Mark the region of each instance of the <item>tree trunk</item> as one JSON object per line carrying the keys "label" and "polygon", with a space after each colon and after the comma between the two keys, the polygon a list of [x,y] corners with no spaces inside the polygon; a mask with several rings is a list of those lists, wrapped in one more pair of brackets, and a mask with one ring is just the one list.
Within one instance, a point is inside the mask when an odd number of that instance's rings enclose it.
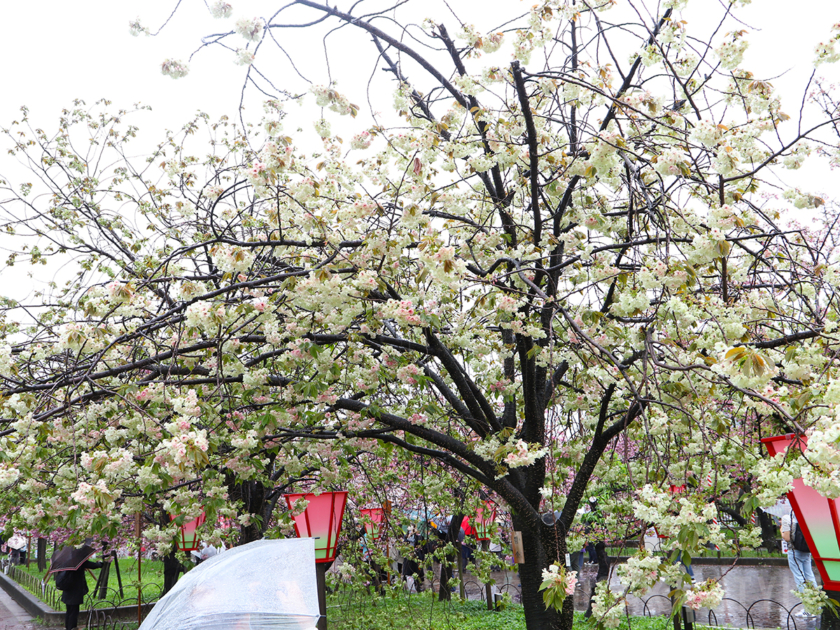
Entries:
{"label": "tree trunk", "polygon": [[776,533],[777,529],[771,515],[757,509],[757,520],[761,529],[762,545],[768,552],[778,551],[778,541],[776,537]]}
{"label": "tree trunk", "polygon": [[525,563],[519,566],[522,598],[527,630],[571,630],[573,621],[573,597],[566,597],[562,611],[547,610],[544,604],[542,594],[539,590],[542,580],[542,571],[558,558],[558,545],[564,547],[562,557],[565,558],[565,542],[554,539],[554,528],[546,525],[541,537],[537,537],[514,516],[513,523],[515,530],[521,531],[525,558]]}
{"label": "tree trunk", "polygon": [[[821,615],[820,630],[840,630],[840,616],[837,616],[830,608],[824,608]],[[826,592],[829,598],[834,600],[840,602],[840,591],[827,591]]]}
{"label": "tree trunk", "polygon": [[163,562],[164,568],[164,574],[163,595],[167,593],[174,587],[178,580],[180,572],[183,572],[183,567],[176,557],[177,550],[173,548],[171,552],[165,557]]}
{"label": "tree trunk", "polygon": [[[438,596],[438,601],[451,601],[451,595],[449,582],[453,574],[453,566],[456,561],[457,556],[450,554],[445,559],[449,565],[448,567],[444,561],[441,562],[440,581]],[[460,526],[464,516],[463,514],[455,514],[451,519],[448,532],[443,542],[448,545],[450,542],[460,556],[460,550],[458,540]]]}
{"label": "tree trunk", "polygon": [[250,525],[241,527],[239,545],[243,545],[261,539],[263,534],[265,523],[258,522],[257,519],[262,519],[265,504],[266,494],[264,485],[256,481],[247,481],[236,485],[237,494],[233,496],[242,500],[244,504],[243,509],[243,513],[251,514],[253,519]]}
{"label": "tree trunk", "polygon": [[47,561],[46,557],[47,553],[47,539],[40,537],[37,540],[37,558],[38,568],[39,572],[44,572],[47,567]]}

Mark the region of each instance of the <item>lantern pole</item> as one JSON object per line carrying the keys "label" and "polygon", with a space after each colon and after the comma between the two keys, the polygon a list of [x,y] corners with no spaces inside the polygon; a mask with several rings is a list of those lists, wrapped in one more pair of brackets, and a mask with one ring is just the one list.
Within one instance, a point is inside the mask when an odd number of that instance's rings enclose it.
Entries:
{"label": "lantern pole", "polygon": [[[326,571],[334,563],[338,537],[340,533],[341,523],[346,505],[347,491],[322,492],[317,496],[311,493],[300,494],[296,493],[284,495],[289,510],[293,510],[295,502],[301,498],[306,499],[309,503],[302,513],[293,516],[293,520],[296,534],[299,538],[303,535],[314,538],[319,541],[316,545],[316,554],[315,563],[319,608],[319,618],[316,624],[317,630],[327,630],[326,581]],[[336,498],[340,496],[340,511],[336,513]],[[321,525],[327,525],[327,531],[323,535]],[[323,558],[318,558],[321,548],[323,552]],[[312,502],[317,502],[318,508],[313,507]],[[322,517],[326,518],[326,522],[319,522]],[[329,509],[328,514],[323,513],[323,509]],[[325,501],[329,501],[329,508],[325,506]],[[318,526],[317,531],[313,529],[313,525]],[[322,533],[322,536],[313,536],[317,533]],[[306,531],[301,531],[304,526]]]}
{"label": "lantern pole", "polygon": [[382,514],[382,520],[380,526],[380,535],[385,537],[386,543],[386,555],[387,577],[389,587],[392,586],[392,577],[391,573],[392,567],[392,562],[390,552],[391,548],[388,527],[387,528],[389,516],[390,518],[392,506],[391,501],[386,499],[383,502],[381,506]]}
{"label": "lantern pole", "polygon": [[325,576],[330,563],[315,563],[316,575],[320,616],[316,625],[317,630],[327,630],[327,618],[326,595],[326,581]]}
{"label": "lantern pole", "polygon": [[[480,543],[482,551],[487,552],[489,548],[491,523],[495,522],[496,512],[496,508],[487,500],[482,507],[478,507],[474,518],[475,522],[475,537]],[[494,610],[495,606],[493,599],[493,590],[490,581],[485,583],[485,593],[487,609]],[[493,565],[491,560],[491,571]]]}
{"label": "lantern pole", "polygon": [[[487,605],[487,611],[493,611],[494,607],[492,592],[492,587],[490,581],[485,583],[485,593]],[[489,549],[489,540],[485,539],[481,541],[482,552],[483,551],[487,552]],[[491,569],[492,571],[492,564]]]}

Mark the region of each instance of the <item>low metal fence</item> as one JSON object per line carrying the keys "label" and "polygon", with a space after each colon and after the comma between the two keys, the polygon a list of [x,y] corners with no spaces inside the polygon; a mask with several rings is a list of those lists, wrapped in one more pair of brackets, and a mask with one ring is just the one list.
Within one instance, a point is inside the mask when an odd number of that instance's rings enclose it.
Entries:
{"label": "low metal fence", "polygon": [[40,600],[51,607],[56,610],[63,610],[64,606],[61,600],[61,592],[56,589],[48,582],[27,572],[16,565],[8,565],[3,569],[9,577],[31,592],[37,595]]}
{"label": "low metal fence", "polygon": [[[108,630],[125,630],[136,627],[136,622],[126,621],[127,607],[132,607],[135,611],[138,603],[136,596],[128,598],[116,588],[109,587],[103,592],[100,587],[89,591],[83,606],[80,621],[84,620],[84,627]],[[61,599],[62,593],[49,582],[29,573],[21,568],[6,561],[0,564],[0,568],[13,580],[35,595],[44,603],[59,612],[67,610]],[[149,609],[148,605],[157,602],[163,595],[161,587],[155,584],[146,584],[141,589],[142,616],[145,617]]]}
{"label": "low metal fence", "polygon": [[[746,628],[750,629],[765,628],[782,628],[786,630],[815,630],[819,625],[819,617],[800,616],[803,610],[801,602],[786,605],[774,599],[764,598],[746,603],[733,598],[724,598],[714,610],[702,609],[695,612],[695,623],[715,627]],[[651,617],[671,614],[671,599],[659,593],[640,598],[631,597],[626,613],[629,625],[632,629],[632,618],[640,616]],[[494,575],[496,579],[495,592],[501,595],[507,594],[513,603],[522,603],[521,586],[511,580],[510,574]],[[470,574],[465,574],[463,583],[467,599],[486,601],[485,584]],[[441,581],[433,572],[427,571],[427,578],[422,585],[423,590],[439,591]],[[576,594],[576,608],[582,610],[586,608],[589,593],[584,585],[584,591]],[[348,592],[339,595],[339,601],[354,597]],[[457,596],[459,589],[455,588],[452,596]],[[376,591],[370,590],[372,596]]]}

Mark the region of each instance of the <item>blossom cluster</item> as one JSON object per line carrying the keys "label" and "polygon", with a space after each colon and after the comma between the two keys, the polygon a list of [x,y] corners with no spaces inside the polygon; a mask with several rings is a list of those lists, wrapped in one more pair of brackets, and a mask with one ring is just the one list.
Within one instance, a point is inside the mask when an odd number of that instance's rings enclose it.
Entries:
{"label": "blossom cluster", "polygon": [[801,600],[804,610],[812,615],[820,615],[830,604],[830,599],[827,593],[821,588],[805,581],[800,590],[794,590],[790,592]]}
{"label": "blossom cluster", "polygon": [[210,332],[214,332],[226,321],[226,310],[224,305],[214,303],[207,301],[198,301],[188,306],[186,310],[186,322],[187,326],[194,327]]}
{"label": "blossom cluster", "polygon": [[728,70],[733,70],[741,63],[744,54],[750,43],[745,39],[743,30],[731,34],[731,38],[722,43],[715,51],[723,67]]}
{"label": "blossom cluster", "polygon": [[822,42],[817,45],[815,49],[816,57],[814,64],[816,66],[826,63],[834,63],[840,60],[840,51],[837,50],[836,45],[840,38],[840,23],[836,23],[831,27],[832,34],[830,39],[826,42]]}
{"label": "blossom cluster", "polygon": [[701,608],[713,609],[719,606],[724,596],[724,590],[718,581],[709,579],[699,584],[695,585],[686,592],[685,606],[697,610]]}
{"label": "blossom cluster", "polygon": [[171,59],[167,59],[161,63],[161,73],[174,79],[181,78],[187,75],[189,71],[189,68],[187,64],[179,60]]}
{"label": "blossom cluster", "polygon": [[210,11],[212,16],[217,19],[225,18],[229,17],[232,13],[232,5],[222,0],[217,0],[210,5]]}
{"label": "blossom cluster", "polygon": [[659,570],[661,558],[645,553],[639,556],[633,556],[629,558],[626,563],[619,565],[617,572],[621,579],[622,583],[626,585],[630,593],[642,593],[653,587],[659,580]]}
{"label": "blossom cluster", "polygon": [[557,563],[554,563],[546,569],[542,569],[542,582],[539,590],[543,592],[543,598],[546,608],[560,610],[566,597],[574,595],[575,588],[577,583],[577,572],[568,570]]}
{"label": "blossom cluster", "polygon": [[234,31],[248,41],[260,41],[263,32],[264,26],[263,20],[259,18],[242,18],[237,20],[234,27]]}
{"label": "blossom cluster", "polygon": [[592,606],[592,613],[595,619],[605,628],[617,628],[620,624],[625,615],[625,600],[610,589],[607,580],[596,583],[595,592],[591,600]]}
{"label": "blossom cluster", "polygon": [[548,453],[548,449],[544,447],[540,448],[532,444],[529,444],[522,440],[517,440],[514,445],[514,449],[506,455],[503,461],[510,468],[529,466],[539,459],[543,457]]}
{"label": "blossom cluster", "polygon": [[[255,257],[254,250],[235,245],[220,245],[211,250],[214,262],[220,270],[226,273],[233,273],[244,272],[250,269],[254,261]],[[259,164],[264,170],[264,165]]]}
{"label": "blossom cluster", "polygon": [[135,37],[139,36],[141,34],[150,35],[150,32],[148,28],[142,25],[139,17],[129,21],[129,31],[132,36]]}
{"label": "blossom cluster", "polygon": [[840,426],[835,415],[830,416],[820,416],[812,427],[808,430],[807,455],[808,464],[801,467],[803,483],[813,488],[822,495],[830,499],[840,498]]}
{"label": "blossom cluster", "polygon": [[344,115],[351,115],[355,116],[357,109],[346,97],[330,86],[316,85],[310,88],[311,93],[316,97],[316,104],[320,107],[327,107],[332,111]]}
{"label": "blossom cluster", "polygon": [[235,55],[235,63],[238,65],[252,65],[255,59],[255,55],[251,52],[246,49],[237,49]]}

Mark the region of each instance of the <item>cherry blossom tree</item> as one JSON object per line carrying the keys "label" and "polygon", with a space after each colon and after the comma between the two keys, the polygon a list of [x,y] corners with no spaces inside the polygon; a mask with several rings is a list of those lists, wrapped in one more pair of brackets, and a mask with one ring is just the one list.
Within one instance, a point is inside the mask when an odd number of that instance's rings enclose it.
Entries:
{"label": "cherry blossom tree", "polygon": [[[12,151],[31,171],[31,182],[4,183],[3,226],[16,240],[7,265],[59,265],[73,277],[26,301],[5,300],[0,371],[4,382],[0,482],[13,521],[46,531],[51,524],[104,532],[151,504],[188,519],[202,511],[238,518],[251,537],[266,530],[280,493],[301,478],[318,490],[359,480],[366,462],[402,461],[411,470],[448,470],[470,488],[484,488],[506,504],[526,550],[520,575],[528,628],[571,628],[573,575],[565,557],[581,547],[575,528],[581,503],[600,490],[608,533],[639,536],[640,525],[652,523],[674,544],[674,559],[707,543],[745,547],[761,543],[757,526],[728,539],[717,524],[714,498],[736,489],[745,514],[775,501],[798,475],[829,496],[838,496],[836,324],[836,214],[825,196],[779,183],[809,160],[837,162],[837,102],[829,86],[813,77],[796,120],[786,115],[771,83],[741,67],[748,35],[725,27],[739,3],[722,3],[719,27],[693,36],[680,17],[685,0],[670,0],[659,8],[636,2],[540,1],[518,19],[485,33],[446,14],[415,25],[400,21],[398,7],[370,12],[296,0],[267,18],[238,18],[228,3],[212,2],[211,11],[235,26],[204,41],[225,46],[247,67],[247,85],[269,91],[261,50],[287,28],[352,28],[391,82],[394,111],[362,124],[361,108],[333,84],[313,85],[304,97],[268,99],[262,122],[240,128],[201,116],[163,141],[148,159],[129,158],[135,131],[127,113],[75,104],[52,135],[30,125],[26,115],[6,132]],[[678,566],[641,552],[622,569],[624,591],[600,585],[592,610],[601,625],[614,626],[623,613],[622,599],[664,578],[687,606],[713,606],[723,594],[719,583],[688,583]],[[766,459],[756,438],[791,431],[809,433],[809,458]],[[322,109],[314,121],[318,140],[285,129],[300,98]],[[144,533],[163,547],[171,543],[174,526],[155,524]],[[812,213],[816,228],[791,224],[789,206]],[[162,72],[187,77],[187,63],[169,59]],[[817,51],[816,63],[835,61],[832,38]],[[443,501],[446,485],[430,474],[430,494]],[[688,485],[693,492],[673,496],[670,485]],[[346,143],[332,127],[352,130]]]}

